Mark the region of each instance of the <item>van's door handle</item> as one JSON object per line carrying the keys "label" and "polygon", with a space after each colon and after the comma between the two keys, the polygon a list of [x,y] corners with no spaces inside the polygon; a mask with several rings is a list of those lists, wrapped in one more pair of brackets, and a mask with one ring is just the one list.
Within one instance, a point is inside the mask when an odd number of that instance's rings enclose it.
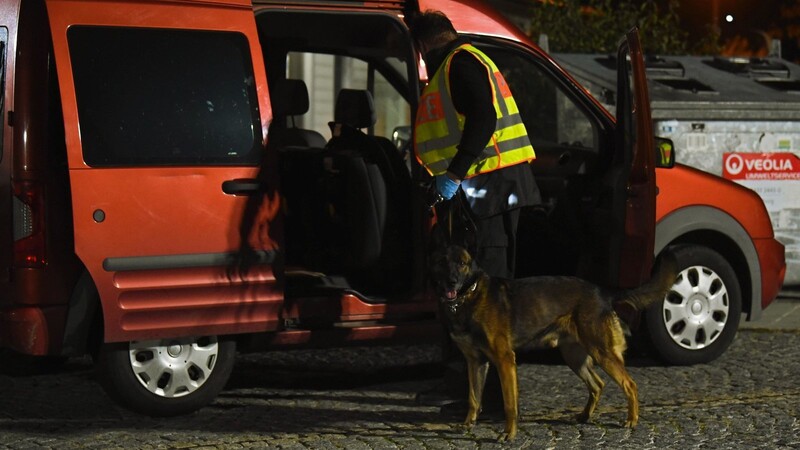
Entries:
{"label": "van's door handle", "polygon": [[225,194],[232,195],[248,195],[260,192],[263,190],[263,183],[256,179],[234,179],[232,180],[227,180],[222,183],[222,190]]}

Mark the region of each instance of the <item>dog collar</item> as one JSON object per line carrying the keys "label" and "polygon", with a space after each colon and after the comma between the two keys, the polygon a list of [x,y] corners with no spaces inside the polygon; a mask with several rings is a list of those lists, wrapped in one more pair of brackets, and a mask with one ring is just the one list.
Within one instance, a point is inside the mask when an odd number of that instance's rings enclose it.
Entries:
{"label": "dog collar", "polygon": [[477,283],[477,279],[476,281],[474,281],[470,287],[471,288],[468,288],[466,292],[468,292],[470,293],[475,291],[477,287],[478,281]]}
{"label": "dog collar", "polygon": [[458,312],[460,308],[464,303],[463,299],[459,299],[458,296],[455,300],[449,301],[446,304],[449,311],[451,315],[457,315]]}
{"label": "dog collar", "polygon": [[480,280],[480,276],[475,275],[474,274],[472,278],[473,280],[472,282],[467,289],[462,290],[460,294],[462,295],[467,293],[471,293],[475,291],[477,289],[477,285]]}

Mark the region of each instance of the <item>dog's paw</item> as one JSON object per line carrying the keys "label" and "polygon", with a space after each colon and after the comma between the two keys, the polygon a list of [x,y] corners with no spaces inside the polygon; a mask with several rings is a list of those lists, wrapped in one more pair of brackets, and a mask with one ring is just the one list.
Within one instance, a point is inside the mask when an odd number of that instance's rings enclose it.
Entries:
{"label": "dog's paw", "polygon": [[469,432],[473,429],[476,422],[476,421],[468,419],[460,425],[460,429],[465,433]]}
{"label": "dog's paw", "polygon": [[623,425],[624,428],[635,429],[638,423],[638,419],[629,419],[625,421]]}
{"label": "dog's paw", "polygon": [[498,442],[506,442],[514,440],[517,434],[518,429],[516,423],[512,422],[513,423],[507,423],[505,427],[504,431],[498,438]]}
{"label": "dog's paw", "polygon": [[575,416],[575,420],[579,423],[586,423],[590,422],[591,416],[585,412],[581,412]]}
{"label": "dog's paw", "polygon": [[516,435],[516,431],[512,431],[514,432],[507,432],[501,433],[497,439],[497,442],[501,443],[513,441],[515,439]]}

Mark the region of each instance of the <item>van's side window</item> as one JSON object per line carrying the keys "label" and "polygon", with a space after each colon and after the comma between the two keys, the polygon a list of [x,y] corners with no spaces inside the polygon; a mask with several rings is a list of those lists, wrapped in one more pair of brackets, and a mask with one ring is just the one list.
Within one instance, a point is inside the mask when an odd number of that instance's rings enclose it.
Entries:
{"label": "van's side window", "polygon": [[256,164],[260,158],[261,129],[252,62],[246,37],[237,33],[203,31],[76,26],[69,28],[68,39],[76,92],[84,160],[90,166],[187,165],[211,165]]}
{"label": "van's side window", "polygon": [[549,74],[531,58],[522,53],[499,47],[491,46],[483,49],[493,60],[502,71],[511,89],[532,142],[537,152],[553,146],[567,146],[594,152],[598,151],[598,141],[594,123],[580,107],[566,94]]}

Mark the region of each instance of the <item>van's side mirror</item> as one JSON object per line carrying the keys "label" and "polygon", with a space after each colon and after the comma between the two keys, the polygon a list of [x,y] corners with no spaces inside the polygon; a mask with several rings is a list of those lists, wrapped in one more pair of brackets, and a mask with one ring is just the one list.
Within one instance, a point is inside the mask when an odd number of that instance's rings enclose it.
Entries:
{"label": "van's side mirror", "polygon": [[659,137],[655,137],[655,155],[656,167],[661,168],[670,168],[674,167],[675,161],[675,154],[673,141],[671,139]]}
{"label": "van's side mirror", "polygon": [[408,150],[410,144],[412,133],[411,126],[398,126],[393,130],[392,137],[392,141],[395,146],[399,151],[403,152]]}

